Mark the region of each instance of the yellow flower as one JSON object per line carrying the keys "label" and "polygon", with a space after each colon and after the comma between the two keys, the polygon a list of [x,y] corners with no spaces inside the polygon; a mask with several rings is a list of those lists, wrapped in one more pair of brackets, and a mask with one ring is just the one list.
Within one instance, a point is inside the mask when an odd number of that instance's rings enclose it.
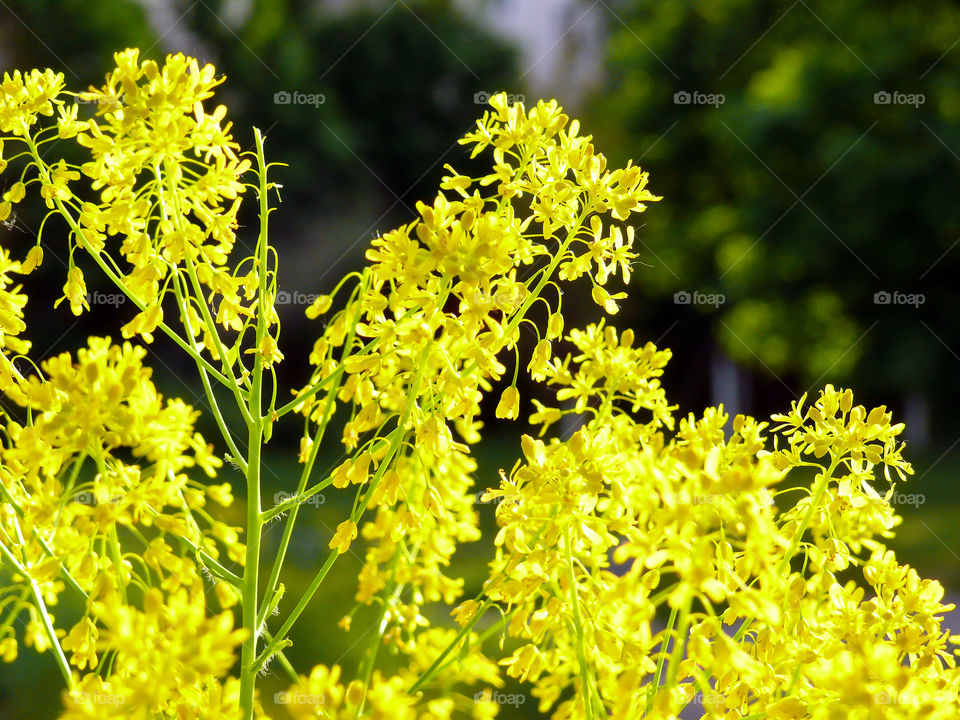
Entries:
{"label": "yellow flower", "polygon": [[596,284],[592,291],[592,297],[597,304],[604,308],[605,311],[610,314],[616,314],[619,309],[616,301],[622,299],[626,298],[626,293],[619,293],[611,294],[602,287]]}
{"label": "yellow flower", "polygon": [[67,282],[63,288],[65,296],[56,302],[55,307],[65,298],[69,301],[71,312],[75,315],[80,315],[84,309],[89,309],[89,305],[86,297],[87,294],[82,271],[78,267],[74,266],[69,269]]}
{"label": "yellow flower", "polygon": [[327,312],[332,305],[332,300],[330,296],[326,295],[319,295],[305,311],[306,316],[311,319],[314,319]]}
{"label": "yellow flower", "polygon": [[543,381],[546,377],[546,372],[548,364],[551,358],[551,344],[549,339],[539,341],[533,352],[528,367],[532,378],[536,381]]}
{"label": "yellow flower", "polygon": [[335,533],[328,546],[341,554],[348,550],[352,542],[357,536],[357,527],[355,523],[348,520],[339,524]]}
{"label": "yellow flower", "polygon": [[496,409],[496,418],[515,419],[519,416],[519,392],[515,386],[509,386],[503,392]]}

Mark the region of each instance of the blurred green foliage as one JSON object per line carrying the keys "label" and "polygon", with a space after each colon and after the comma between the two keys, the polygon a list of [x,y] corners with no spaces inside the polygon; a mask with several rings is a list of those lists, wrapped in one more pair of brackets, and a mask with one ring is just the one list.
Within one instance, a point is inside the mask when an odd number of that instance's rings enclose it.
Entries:
{"label": "blurred green foliage", "polygon": [[4,45],[3,52],[16,68],[25,69],[50,67],[64,74],[68,85],[73,89],[101,83],[113,64],[113,52],[129,47],[150,48],[157,45],[157,37],[148,24],[146,13],[140,3],[123,0],[5,0],[0,16]]}
{"label": "blurred green foliage", "polygon": [[[190,9],[183,21],[215,51],[218,70],[228,76],[223,95],[238,128],[257,126],[267,131],[272,161],[291,164],[285,172],[286,201],[310,203],[321,193],[344,195],[366,190],[381,194],[391,203],[433,199],[442,169],[441,157],[465,155],[453,144],[476,120],[480,107],[474,103],[475,92],[504,86],[515,70],[515,52],[500,40],[462,18],[447,2],[413,2],[337,15],[322,14],[310,3],[255,1],[248,15],[232,27],[223,21],[228,0],[209,0]],[[321,105],[276,104],[275,95],[294,92],[324,96]]]}
{"label": "blurred green foliage", "polygon": [[[589,125],[618,162],[633,156],[651,173],[651,188],[665,198],[647,213],[640,258],[650,264],[637,269],[634,298],[664,309],[676,290],[724,293],[727,303],[708,311],[704,322],[730,356],[762,373],[786,374],[804,383],[849,381],[856,370],[856,388],[897,400],[901,391],[937,391],[943,417],[956,405],[956,391],[940,392],[957,371],[960,325],[953,320],[953,279],[960,265],[960,209],[955,200],[960,190],[960,48],[960,14],[955,3],[915,1],[816,3],[751,0],[677,0],[669,3],[625,2],[610,4],[625,24],[613,22],[606,63],[609,80],[589,108]],[[881,291],[926,294],[922,306],[874,304],[874,294]],[[919,92],[925,102],[901,103]]]}

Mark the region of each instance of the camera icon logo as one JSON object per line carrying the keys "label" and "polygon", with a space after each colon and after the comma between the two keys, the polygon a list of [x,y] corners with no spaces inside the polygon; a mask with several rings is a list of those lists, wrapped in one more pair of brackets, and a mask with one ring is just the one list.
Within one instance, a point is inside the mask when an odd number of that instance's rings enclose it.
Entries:
{"label": "camera icon logo", "polygon": [[291,103],[292,97],[290,93],[284,90],[281,90],[274,94],[274,104],[281,105],[287,105]]}
{"label": "camera icon logo", "polygon": [[480,91],[474,94],[474,103],[478,105],[483,105],[488,104],[491,96],[490,92],[484,91]]}
{"label": "camera icon logo", "polygon": [[878,305],[890,305],[892,298],[890,293],[886,291],[879,291],[874,294],[874,303]]}
{"label": "camera icon logo", "polygon": [[891,96],[889,92],[885,91],[879,91],[874,94],[874,103],[880,105],[887,105],[891,103]]}
{"label": "camera icon logo", "polygon": [[686,91],[678,91],[673,95],[674,104],[683,105],[687,105],[691,103],[692,97],[690,93]]}
{"label": "camera icon logo", "polygon": [[674,294],[674,303],[680,305],[689,305],[691,302],[691,294],[686,291],[679,291]]}

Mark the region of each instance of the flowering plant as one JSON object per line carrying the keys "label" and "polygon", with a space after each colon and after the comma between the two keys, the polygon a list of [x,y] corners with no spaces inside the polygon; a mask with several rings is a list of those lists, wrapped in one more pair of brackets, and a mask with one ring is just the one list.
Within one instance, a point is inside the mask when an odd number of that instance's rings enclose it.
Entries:
{"label": "flowering plant", "polygon": [[[240,152],[223,108],[207,105],[219,80],[213,67],[176,54],[159,65],[127,49],[101,87],[74,95],[54,71],[5,74],[0,95],[0,171],[15,179],[1,197],[0,221],[33,189],[66,230],[67,274],[62,297],[77,316],[88,308],[84,274],[74,259],[85,255],[138,310],[120,329],[122,345],[104,337],[35,365],[30,359],[20,281],[44,260],[42,238],[22,256],[0,247],[0,388],[14,409],[3,408],[0,450],[0,657],[13,663],[23,644],[53,657],[65,680],[63,718],[269,718],[255,681],[271,662],[291,679],[282,701],[293,718],[487,718],[527,696],[503,692],[504,675],[526,682],[540,709],[556,718],[672,718],[695,701],[710,718],[956,718],[960,677],[941,622],[943,587],[901,564],[883,544],[899,521],[889,499],[910,472],[890,412],[854,405],[852,391],[827,388],[767,423],[713,409],[677,419],[658,380],[671,354],[603,322],[564,332],[561,283],[587,277],[599,308],[612,316],[626,294],[606,289],[612,277],[629,280],[635,232],[622,224],[655,200],[639,167],[612,169],[553,100],[528,109],[500,94],[462,143],[493,157],[489,174],[470,178],[449,167],[433,204],[417,203],[418,218],[372,241],[366,264],[308,307],[308,317],[328,316],[310,354],[313,377],[286,400],[278,388],[277,262],[268,234],[270,180],[259,131],[252,154]],[[483,499],[496,499],[496,554],[480,594],[468,599],[451,561],[458,544],[480,540],[472,480],[481,404],[513,357],[513,380],[497,401],[497,418],[518,419],[520,368],[555,391],[555,403],[534,402],[521,459]],[[361,539],[365,559],[354,596],[379,614],[372,643],[353,679],[337,665],[295,669],[285,654],[290,632],[336,562]],[[234,502],[229,483],[215,484],[223,460],[194,428],[198,410],[158,394],[143,358],[155,332],[168,336],[194,363],[229,462],[246,477],[245,527],[231,527],[220,510]],[[352,509],[329,539],[329,549],[301,598],[284,598],[284,562],[300,507],[325,490],[353,497]],[[272,508],[261,497],[261,453],[276,422],[301,417],[300,479]],[[259,204],[260,227],[253,255],[237,257],[239,199],[251,189]],[[344,461],[326,475],[314,469],[333,418],[343,418]],[[50,158],[59,141],[73,139],[90,155],[81,165]],[[282,518],[285,525],[276,557],[260,553],[264,525]],[[64,595],[80,601],[82,616],[68,623],[52,613]],[[518,357],[522,325],[538,338],[529,360]],[[431,624],[423,610],[440,604],[452,612],[450,624]],[[583,421],[569,437],[548,432],[568,415]],[[406,659],[398,671],[377,662],[383,647]],[[513,644],[499,653],[482,642],[498,633]],[[234,403],[242,421],[230,424],[223,403]],[[665,628],[654,621],[659,608],[670,611]],[[91,104],[96,116],[80,120],[80,106]]]}

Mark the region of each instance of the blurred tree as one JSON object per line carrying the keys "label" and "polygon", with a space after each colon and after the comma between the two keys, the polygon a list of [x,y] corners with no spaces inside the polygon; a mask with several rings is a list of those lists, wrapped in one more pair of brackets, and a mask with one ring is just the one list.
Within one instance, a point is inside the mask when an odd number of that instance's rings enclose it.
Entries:
{"label": "blurred tree", "polygon": [[[591,122],[607,146],[638,159],[651,173],[653,190],[665,198],[647,216],[645,266],[637,268],[636,286],[667,313],[702,311],[697,327],[707,326],[727,354],[742,364],[807,384],[848,380],[856,368],[856,386],[891,398],[893,390],[916,398],[949,385],[960,357],[960,329],[949,303],[960,258],[960,208],[954,200],[960,190],[960,47],[960,18],[955,5],[922,0],[869,3],[862,0],[828,4],[758,0],[679,0],[668,3],[631,2],[609,3],[623,25],[611,18],[607,85],[595,99]],[[725,304],[670,308],[669,302],[678,291],[724,294]],[[918,306],[893,293],[924,293],[926,302]],[[940,396],[944,408],[957,400]]]}
{"label": "blurred tree", "polygon": [[[319,189],[331,193],[373,189],[391,204],[432,198],[442,172],[442,158],[464,156],[454,143],[471,126],[482,108],[475,103],[476,93],[504,88],[515,67],[514,51],[494,36],[463,18],[448,1],[434,0],[402,3],[338,14],[321,11],[315,3],[256,0],[244,16],[230,18],[227,0],[213,0],[195,5],[185,18],[191,28],[216,50],[218,68],[227,75],[227,101],[239,127],[254,125],[270,131],[272,160],[292,163],[285,173],[289,191],[311,202]],[[315,95],[315,105],[305,101]]]}
{"label": "blurred tree", "polygon": [[2,52],[7,63],[18,68],[50,67],[64,73],[70,85],[85,87],[91,84],[101,84],[109,68],[113,66],[113,52],[128,47],[150,48],[156,44],[156,37],[150,27],[143,9],[138,3],[127,0],[5,0],[0,11],[0,30],[3,36]]}

